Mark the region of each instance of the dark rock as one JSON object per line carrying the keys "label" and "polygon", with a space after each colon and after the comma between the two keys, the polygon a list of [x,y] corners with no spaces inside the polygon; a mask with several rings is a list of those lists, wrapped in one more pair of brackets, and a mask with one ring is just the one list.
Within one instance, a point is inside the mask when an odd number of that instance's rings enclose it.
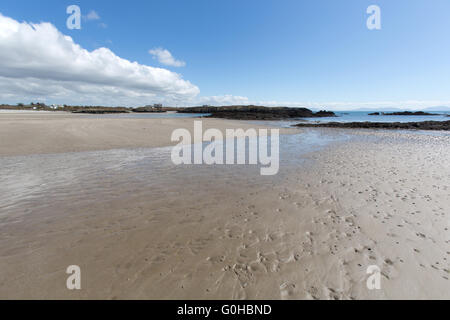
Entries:
{"label": "dark rock", "polygon": [[321,111],[314,113],[314,117],[336,117],[335,113],[330,111],[322,110]]}
{"label": "dark rock", "polygon": [[178,109],[178,112],[183,113],[204,113],[211,114],[207,117],[246,120],[276,120],[296,118],[327,117],[332,117],[336,116],[334,112],[326,111],[320,111],[316,113],[306,108],[271,107],[256,106],[250,105],[248,106],[231,106],[213,107],[207,106]]}
{"label": "dark rock", "polygon": [[167,112],[164,110],[163,112],[162,108],[146,107],[137,107],[139,108],[135,108],[131,109],[132,112],[141,113],[162,113]]}
{"label": "dark rock", "polygon": [[382,114],[382,115],[393,116],[391,115],[397,116],[395,115],[402,116],[438,116],[439,114],[423,112],[423,111],[412,112],[408,111],[404,111],[402,112],[383,113]]}
{"label": "dark rock", "polygon": [[450,131],[450,121],[424,121],[422,122],[407,122],[403,123],[397,122],[392,123],[386,122],[338,122],[318,123],[314,124],[310,123],[303,123],[294,125],[297,127],[321,127],[344,128],[366,128],[389,129],[404,129],[427,130],[441,130]]}
{"label": "dark rock", "polygon": [[380,112],[375,112],[367,114],[370,115],[379,116],[380,114]]}
{"label": "dark rock", "polygon": [[143,106],[145,107],[141,107],[133,108],[131,110],[132,112],[141,113],[164,113],[170,111],[177,111],[179,110],[177,108],[169,107],[156,106],[158,107],[152,106]]}
{"label": "dark rock", "polygon": [[69,110],[73,113],[77,113],[96,114],[106,114],[125,113],[129,113],[130,111],[129,109],[123,108],[96,107],[92,108],[88,107],[82,107],[84,108],[80,108],[73,110]]}

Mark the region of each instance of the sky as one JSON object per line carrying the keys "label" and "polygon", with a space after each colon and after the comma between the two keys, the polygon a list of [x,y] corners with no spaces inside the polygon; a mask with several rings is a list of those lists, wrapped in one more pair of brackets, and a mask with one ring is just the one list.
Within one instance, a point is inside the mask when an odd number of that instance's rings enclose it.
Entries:
{"label": "sky", "polygon": [[[117,1],[91,0],[87,1],[63,0],[1,0],[0,5],[0,104],[37,101],[60,104],[135,106],[159,103],[172,106],[250,104],[277,106],[303,106],[315,109],[346,110],[361,108],[379,109],[384,108],[420,109],[435,106],[450,106],[450,0],[347,0],[343,1],[329,0],[306,1],[294,0],[137,0]],[[367,9],[371,4],[380,7],[381,29],[369,30],[367,26]],[[80,29],[68,29],[67,6],[76,5],[81,9]]]}

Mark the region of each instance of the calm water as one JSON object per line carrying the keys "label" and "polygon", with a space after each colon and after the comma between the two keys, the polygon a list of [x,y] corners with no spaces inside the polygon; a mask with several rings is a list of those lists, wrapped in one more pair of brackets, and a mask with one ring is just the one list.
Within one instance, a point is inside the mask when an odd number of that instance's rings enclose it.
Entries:
{"label": "calm water", "polygon": [[273,176],[260,176],[260,165],[174,165],[171,160],[171,147],[158,148],[122,149],[103,151],[0,157],[0,220],[13,214],[25,214],[30,212],[54,209],[77,207],[97,202],[130,197],[141,193],[154,195],[163,198],[182,194],[190,190],[203,190],[205,185],[218,186],[227,184],[246,185],[250,186],[255,185],[271,184],[288,176],[291,170],[298,170],[300,165],[305,161],[304,155],[309,152],[320,149],[329,144],[350,139],[348,134],[312,129],[302,134],[280,135],[280,169],[278,174]]}
{"label": "calm water", "polygon": [[450,120],[450,117],[447,117],[450,113],[449,111],[435,112],[428,112],[430,113],[437,114],[432,116],[386,116],[388,115],[373,116],[368,114],[372,112],[348,111],[344,111],[342,112],[335,112],[338,117],[328,117],[313,119],[303,119],[312,122],[379,122],[408,122],[431,121],[446,121]]}
{"label": "calm water", "polygon": [[[447,115],[450,115],[450,111],[436,112],[429,112],[437,115],[433,116],[369,116],[370,112],[348,111],[341,112],[336,112],[337,117],[311,118],[277,121],[265,121],[266,124],[272,124],[276,126],[288,127],[296,123],[304,121],[313,122],[363,122],[367,121],[372,122],[403,122],[434,121],[445,121],[450,119]],[[112,114],[90,115],[84,115],[85,117],[94,118],[192,118],[206,116],[209,114],[187,113],[131,113],[127,114]]]}
{"label": "calm water", "polygon": [[372,112],[348,111],[344,111],[342,112],[334,112],[338,117],[309,118],[301,118],[289,120],[272,120],[262,121],[258,120],[252,121],[247,121],[259,125],[264,125],[287,128],[298,123],[305,122],[313,123],[334,122],[409,122],[432,121],[450,121],[450,117],[446,115],[450,115],[450,111],[434,112],[429,112],[437,115],[433,116],[372,116],[368,114]]}
{"label": "calm water", "polygon": [[[262,121],[266,124],[272,124],[275,126],[288,127],[296,123],[304,121],[313,122],[397,122],[407,122],[430,121],[446,121],[450,120],[450,111],[430,112],[437,115],[431,116],[369,116],[371,112],[361,111],[342,111],[340,112],[335,112],[338,117],[310,118],[300,118],[292,120],[272,121]],[[207,116],[207,113],[175,113],[169,112],[167,113],[136,113],[102,114],[77,114],[80,116],[91,118],[144,118],[193,118]],[[0,110],[0,113],[49,113],[46,111],[7,110]],[[251,121],[254,123],[261,123],[261,121]]]}

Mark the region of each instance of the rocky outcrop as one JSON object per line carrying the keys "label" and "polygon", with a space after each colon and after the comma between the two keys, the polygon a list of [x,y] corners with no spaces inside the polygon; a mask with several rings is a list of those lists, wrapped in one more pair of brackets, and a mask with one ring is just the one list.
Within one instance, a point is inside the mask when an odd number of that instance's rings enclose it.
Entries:
{"label": "rocky outcrop", "polygon": [[129,109],[120,107],[80,107],[82,108],[77,108],[69,111],[75,113],[98,114],[108,114],[125,113],[129,113],[130,111]]}
{"label": "rocky outcrop", "polygon": [[325,111],[314,112],[306,108],[271,107],[255,106],[252,105],[248,106],[234,106],[212,107],[208,106],[200,107],[194,107],[179,109],[178,112],[185,113],[204,113],[211,114],[207,117],[245,120],[275,120],[299,118],[326,117],[332,117],[336,116],[333,112]]}
{"label": "rocky outcrop", "polygon": [[139,107],[131,109],[133,111],[131,112],[142,113],[162,113],[167,112],[164,110],[163,112],[162,108],[146,107]]}
{"label": "rocky outcrop", "polygon": [[164,113],[170,111],[178,111],[179,109],[171,107],[161,107],[147,106],[143,106],[145,107],[141,107],[133,108],[131,110],[132,112],[141,113]]}
{"label": "rocky outcrop", "polygon": [[437,116],[440,114],[433,113],[429,113],[421,111],[414,112],[408,111],[402,111],[404,112],[400,112],[382,113],[379,112],[369,113],[369,115],[377,115],[396,116]]}
{"label": "rocky outcrop", "polygon": [[408,122],[404,123],[396,122],[392,123],[386,122],[339,122],[317,123],[301,123],[293,126],[300,127],[320,127],[343,128],[365,128],[388,129],[404,129],[427,130],[441,130],[450,131],[450,121],[424,121],[422,122]]}

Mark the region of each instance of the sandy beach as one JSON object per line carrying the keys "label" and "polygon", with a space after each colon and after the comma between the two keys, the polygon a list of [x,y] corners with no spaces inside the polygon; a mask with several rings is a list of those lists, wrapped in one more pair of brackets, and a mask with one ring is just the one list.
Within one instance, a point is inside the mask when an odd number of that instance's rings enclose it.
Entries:
{"label": "sandy beach", "polygon": [[[286,147],[280,173],[272,177],[261,177],[256,169],[236,166],[198,166],[176,167],[169,165],[170,133],[176,128],[190,128],[194,119],[96,119],[66,114],[0,114],[0,299],[364,299],[450,299],[450,136],[415,132],[324,128],[283,130],[295,148]],[[321,136],[346,138],[310,151],[297,152],[295,144],[310,133]],[[219,119],[203,119],[206,128],[259,128],[254,123]],[[66,287],[68,265],[80,265],[82,276],[82,290],[69,291]],[[368,290],[366,268],[376,264],[381,270],[381,290]]]}
{"label": "sandy beach", "polygon": [[[175,129],[184,128],[193,131],[193,118],[165,118],[143,119],[90,117],[63,112],[2,112],[0,116],[0,156],[90,151],[97,150],[106,150],[120,148],[144,148],[168,146],[177,144],[177,142],[171,142],[171,134]],[[220,130],[229,129],[267,128],[267,126],[260,126],[242,121],[234,121],[219,119],[201,119],[205,129],[216,128]],[[283,133],[296,132],[296,129],[282,129]]]}

